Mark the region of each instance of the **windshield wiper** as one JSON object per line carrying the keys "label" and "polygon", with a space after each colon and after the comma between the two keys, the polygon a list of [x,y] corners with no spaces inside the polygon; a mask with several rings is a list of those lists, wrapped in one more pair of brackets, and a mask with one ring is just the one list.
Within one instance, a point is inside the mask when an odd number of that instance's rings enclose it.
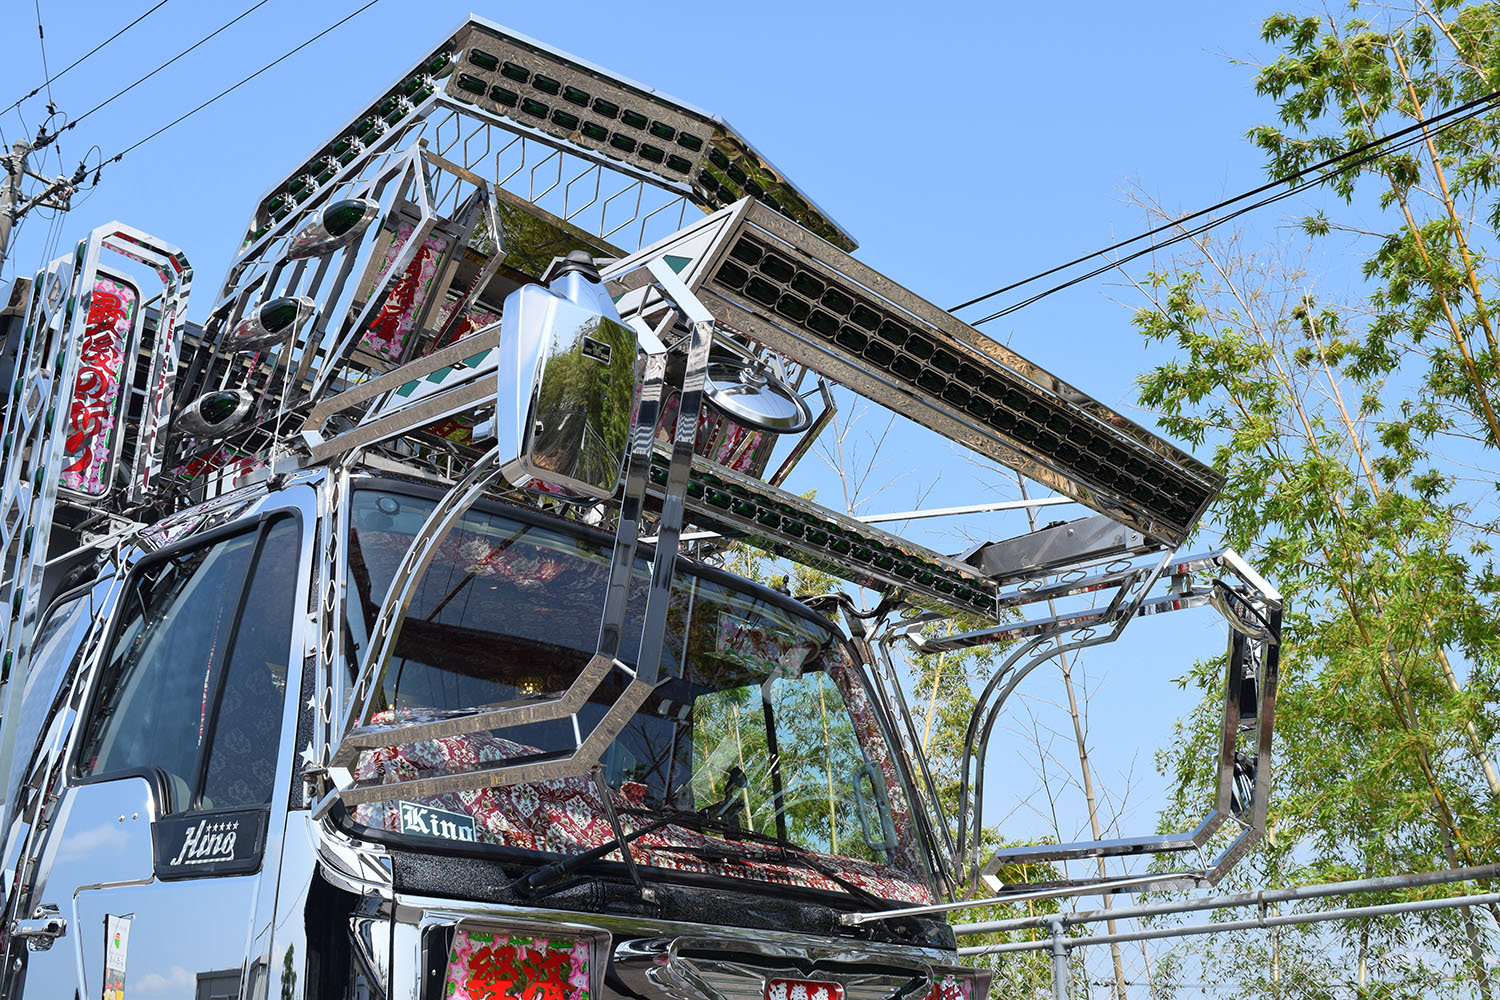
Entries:
{"label": "windshield wiper", "polygon": [[[715,828],[739,829],[719,818],[732,809],[735,799],[749,782],[741,768],[733,767],[729,773],[724,798],[698,812],[687,813],[673,812],[623,835],[619,834],[595,848],[541,867],[510,882],[506,889],[527,896],[538,894],[562,879],[618,850],[627,858],[627,867],[633,868],[633,859],[629,854],[629,845],[642,837],[671,825],[691,827],[692,823],[713,824]],[[608,788],[600,782],[601,794],[608,795]],[[613,812],[612,803],[608,803],[605,810]]]}
{"label": "windshield wiper", "polygon": [[[721,800],[697,811],[673,811],[627,833],[619,834],[595,848],[539,868],[512,881],[507,888],[526,896],[539,894],[573,873],[598,861],[617,850],[626,858],[627,869],[635,869],[629,846],[641,838],[669,826],[720,833],[745,842],[776,848],[778,861],[799,865],[826,878],[860,901],[876,910],[887,908],[888,902],[840,875],[828,865],[818,860],[812,852],[788,840],[746,829],[723,816],[733,813],[736,800],[748,781],[742,770],[735,766],[729,773],[725,795]],[[745,856],[728,849],[667,845],[653,850],[697,855],[709,860],[743,860]],[[607,788],[600,781],[601,794],[607,794]],[[641,887],[636,874],[633,879]],[[613,813],[612,802],[607,810]]]}
{"label": "windshield wiper", "polygon": [[[677,820],[677,825],[722,833],[745,842],[776,848],[778,860],[798,864],[830,880],[858,899],[878,909],[888,908],[888,903],[862,887],[844,878],[829,866],[817,860],[813,852],[793,842],[771,835],[745,829],[702,813],[678,813],[664,818]],[[712,860],[730,860],[743,859],[745,855],[723,848],[702,848],[687,846],[662,846],[652,850],[690,854]]]}

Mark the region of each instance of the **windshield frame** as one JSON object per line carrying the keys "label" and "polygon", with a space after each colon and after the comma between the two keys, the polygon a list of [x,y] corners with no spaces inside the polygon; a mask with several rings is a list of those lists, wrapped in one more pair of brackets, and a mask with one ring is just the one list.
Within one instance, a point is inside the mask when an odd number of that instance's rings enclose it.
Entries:
{"label": "windshield frame", "polygon": [[[884,755],[894,773],[909,816],[897,834],[920,871],[891,866],[938,898],[938,856],[927,832],[926,817],[916,815],[924,809],[891,718],[870,673],[871,665],[859,655],[859,647],[833,622],[786,594],[722,569],[679,555],[675,571],[735,592],[788,613],[834,641],[848,661],[883,742]],[[431,840],[361,823],[341,802],[330,813],[343,831],[357,838],[420,853],[439,853],[538,865],[575,855],[512,845]],[[845,890],[835,891],[748,878],[644,865],[639,867],[654,880],[755,892],[759,886],[808,895],[812,900],[848,902],[860,898]],[[473,505],[476,512],[513,519],[519,523],[594,543],[607,551],[614,543],[614,534],[596,527],[502,500],[484,498]],[[446,491],[427,482],[392,474],[351,476],[347,503],[356,492],[372,490],[427,500],[440,500]],[[352,636],[341,626],[340,655],[344,668],[332,671],[336,704],[348,697],[353,653]],[[628,865],[604,859],[587,866],[582,870],[628,878]],[[833,857],[792,843],[786,849],[791,856],[806,852],[818,859]],[[636,559],[655,561],[655,546],[641,544]],[[340,547],[347,561],[352,543],[346,535]],[[350,588],[346,601],[356,600]]]}

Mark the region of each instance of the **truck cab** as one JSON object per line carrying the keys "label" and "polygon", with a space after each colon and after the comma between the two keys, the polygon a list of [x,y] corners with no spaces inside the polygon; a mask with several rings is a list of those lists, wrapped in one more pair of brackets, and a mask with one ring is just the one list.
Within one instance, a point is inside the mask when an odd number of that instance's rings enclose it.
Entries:
{"label": "truck cab", "polygon": [[[10,350],[0,508],[5,604],[0,732],[5,960],[0,997],[118,996],[757,1000],[983,1000],[991,972],[962,964],[946,914],[981,897],[1211,884],[1252,844],[1264,822],[1281,600],[1234,552],[1178,553],[1220,485],[1217,473],[858,262],[853,238],[722,120],[487,21],[471,18],[257,203],[240,250],[202,327],[184,320],[193,272],[181,249],[119,222],[100,227],[32,280]],[[985,745],[1014,683],[1057,652],[1110,641],[1135,617],[1211,604],[1229,621],[1221,792],[1204,824],[1184,835],[982,852]],[[864,397],[1037,482],[1082,512],[1075,520],[945,555],[781,488],[847,394]],[[936,779],[906,701],[903,657],[992,644],[1007,655],[978,698],[955,783]],[[1025,861],[1198,850],[1232,833],[1214,863],[1094,888],[1079,880],[1024,884],[1011,875]],[[742,551],[804,571],[735,574]]]}

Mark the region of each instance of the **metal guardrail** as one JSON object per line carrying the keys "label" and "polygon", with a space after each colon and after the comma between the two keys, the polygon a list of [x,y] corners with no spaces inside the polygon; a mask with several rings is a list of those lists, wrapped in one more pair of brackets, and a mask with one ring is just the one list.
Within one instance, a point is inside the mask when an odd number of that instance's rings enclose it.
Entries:
{"label": "metal guardrail", "polygon": [[[1479,866],[1207,897],[1158,904],[1094,910],[1080,913],[1057,913],[953,926],[958,937],[1045,928],[1049,933],[1046,938],[959,947],[958,955],[968,957],[1047,951],[1051,952],[1054,995],[1060,1000],[1069,997],[1070,975],[1067,958],[1073,949],[1356,919],[1366,919],[1500,903],[1500,892],[1466,893],[1455,896],[1292,913],[1267,912],[1277,904],[1374,892],[1385,892],[1470,881],[1487,881],[1500,875],[1500,865]],[[1152,927],[1079,937],[1066,934],[1069,928],[1093,924],[1253,906],[1258,910],[1253,918],[1164,927]],[[971,901],[964,905],[975,907],[997,903],[998,899]],[[1101,885],[1095,890],[1105,895],[1112,890]]]}

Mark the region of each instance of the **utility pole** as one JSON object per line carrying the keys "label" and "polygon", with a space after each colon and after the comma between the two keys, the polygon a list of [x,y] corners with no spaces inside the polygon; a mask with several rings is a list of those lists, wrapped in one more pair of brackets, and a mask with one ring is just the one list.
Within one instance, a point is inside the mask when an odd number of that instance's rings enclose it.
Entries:
{"label": "utility pole", "polygon": [[0,269],[6,260],[10,234],[14,223],[19,216],[16,210],[21,198],[21,183],[26,171],[27,159],[32,147],[25,139],[15,142],[9,154],[3,157],[6,175],[0,188]]}
{"label": "utility pole", "polygon": [[[6,174],[0,180],[0,268],[6,260],[10,236],[14,226],[25,214],[38,205],[64,211],[69,208],[71,195],[83,178],[83,163],[71,181],[60,175],[55,178],[47,178],[30,170],[27,165],[30,154],[48,143],[52,137],[39,136],[37,145],[22,139],[15,142],[10,153],[0,158]],[[28,177],[47,185],[40,193],[23,202],[22,182]]]}

